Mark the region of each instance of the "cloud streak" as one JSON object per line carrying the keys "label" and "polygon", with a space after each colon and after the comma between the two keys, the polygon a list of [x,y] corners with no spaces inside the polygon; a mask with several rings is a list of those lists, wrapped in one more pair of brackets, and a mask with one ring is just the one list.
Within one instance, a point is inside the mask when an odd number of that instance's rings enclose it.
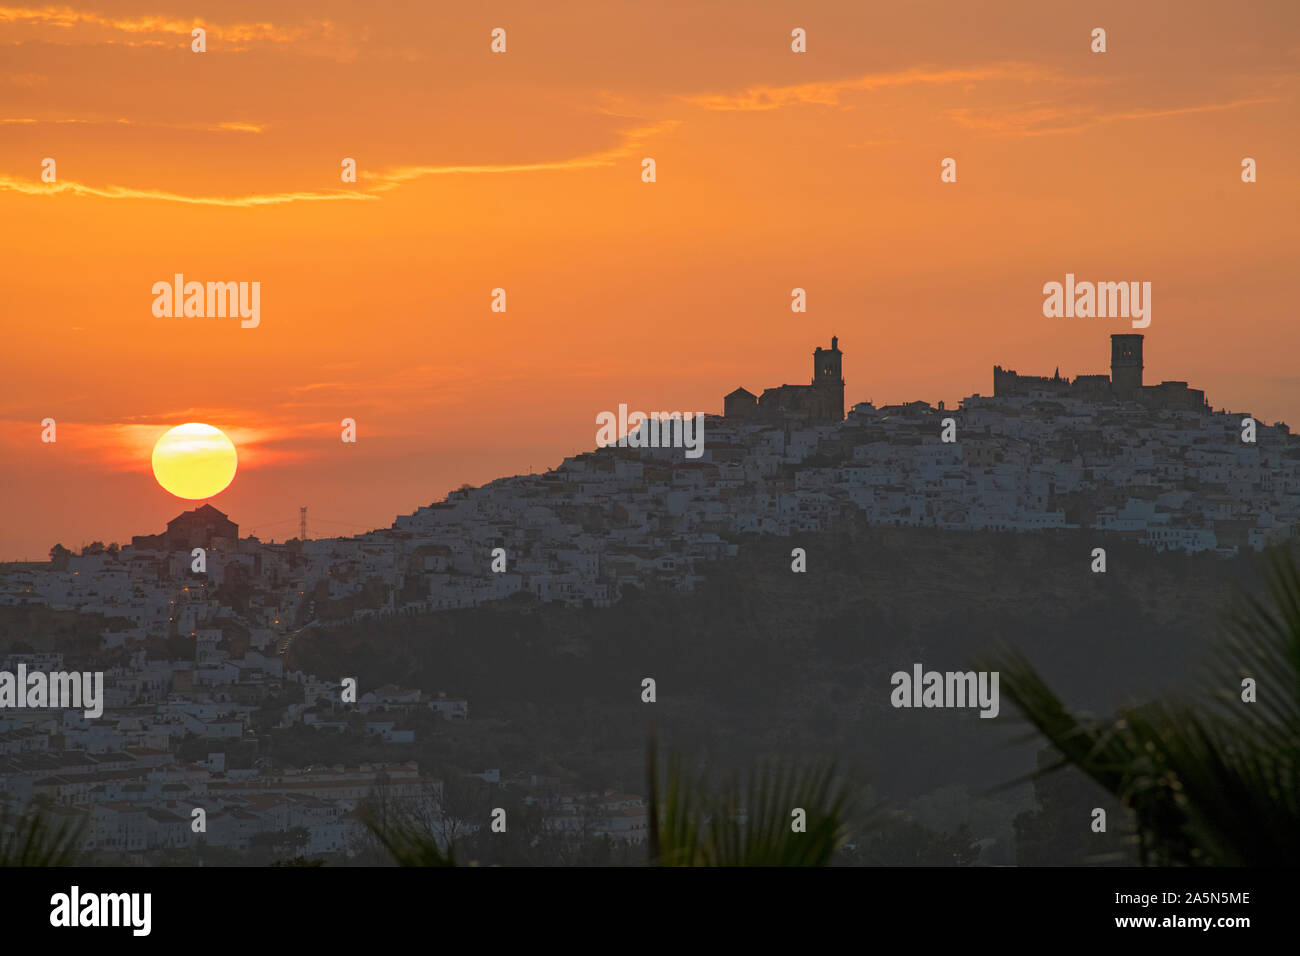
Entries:
{"label": "cloud streak", "polygon": [[147,200],[214,206],[243,208],[303,202],[340,201],[378,201],[381,194],[426,177],[447,175],[505,174],[586,169],[609,166],[634,154],[649,138],[673,129],[679,121],[666,120],[656,124],[622,132],[620,144],[603,151],[562,160],[527,163],[400,166],[360,176],[362,188],[353,190],[302,191],[256,194],[228,197],[186,195],[167,191],[111,185],[97,186],[71,181],[48,183],[0,175],[0,190],[40,196],[67,194],[84,197]]}
{"label": "cloud streak", "polygon": [[1094,107],[1062,107],[1031,103],[1016,107],[1004,107],[981,109],[953,109],[944,114],[966,128],[1000,136],[1032,137],[1075,133],[1113,122],[1164,118],[1232,110],[1251,106],[1278,103],[1284,100],[1276,97],[1261,97],[1190,106],[1154,109],[1142,108],[1106,113]]}
{"label": "cloud streak", "polygon": [[680,97],[692,105],[709,111],[768,111],[794,105],[814,105],[838,107],[846,94],[907,86],[969,84],[1002,80],[1016,80],[1024,82],[1058,82],[1065,79],[1064,74],[1025,63],[1006,63],[976,68],[940,70],[920,68],[834,80],[818,81],[786,86],[752,86],[739,93],[701,94]]}
{"label": "cloud streak", "polygon": [[83,197],[148,200],[211,206],[245,208],[311,201],[374,201],[380,197],[367,193],[342,190],[313,192],[305,191],[247,195],[234,197],[192,196],[160,190],[152,190],[110,185],[99,187],[71,181],[44,183],[0,175],[0,189],[28,195],[51,195],[68,194]]}
{"label": "cloud streak", "polygon": [[618,145],[602,151],[568,159],[530,163],[435,166],[405,166],[368,175],[362,174],[361,179],[375,184],[374,192],[387,191],[408,182],[431,176],[467,174],[491,174],[573,170],[612,166],[617,161],[631,156],[647,141],[657,135],[670,131],[680,123],[676,120],[665,120],[652,125],[621,132],[622,141]]}
{"label": "cloud streak", "polygon": [[125,118],[111,119],[70,117],[60,118],[13,117],[0,117],[0,124],[9,125],[67,125],[90,126],[121,126],[207,132],[222,132],[261,133],[268,129],[269,125],[240,121],[228,121],[216,123],[187,123],[139,122]]}
{"label": "cloud streak", "polygon": [[[240,412],[191,409],[156,417],[156,422],[96,422],[58,421],[58,447],[76,449],[78,454],[111,471],[146,473],[152,472],[152,451],[159,438],[170,429],[185,422],[198,421],[213,424],[229,437],[237,448],[240,469],[251,469],[308,458],[304,451],[293,451],[280,446],[303,437],[324,437],[330,433],[329,423],[291,425],[280,422],[265,425],[233,426],[222,423],[233,420],[249,420],[248,410]],[[16,451],[42,447],[37,440],[41,427],[37,421],[0,421],[0,443]]]}
{"label": "cloud streak", "polygon": [[102,41],[132,46],[174,46],[178,37],[190,38],[193,28],[202,27],[215,47],[236,52],[260,45],[299,45],[310,40],[339,40],[338,30],[331,21],[315,21],[306,25],[289,27],[269,22],[252,22],[217,24],[200,17],[189,19],[158,15],[132,16],[110,16],[65,6],[48,5],[43,7],[0,7],[0,28],[33,27],[40,41],[62,43],[97,42],[91,34],[120,34],[128,38]]}

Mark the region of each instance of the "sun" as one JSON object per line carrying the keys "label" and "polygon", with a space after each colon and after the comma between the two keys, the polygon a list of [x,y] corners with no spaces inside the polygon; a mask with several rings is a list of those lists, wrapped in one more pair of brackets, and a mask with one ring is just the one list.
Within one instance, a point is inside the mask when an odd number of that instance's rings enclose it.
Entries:
{"label": "sun", "polygon": [[188,499],[210,498],[223,490],[231,483],[237,470],[238,456],[233,442],[218,428],[202,423],[186,423],[172,428],[159,438],[152,451],[152,468],[157,481],[165,490],[178,497]]}

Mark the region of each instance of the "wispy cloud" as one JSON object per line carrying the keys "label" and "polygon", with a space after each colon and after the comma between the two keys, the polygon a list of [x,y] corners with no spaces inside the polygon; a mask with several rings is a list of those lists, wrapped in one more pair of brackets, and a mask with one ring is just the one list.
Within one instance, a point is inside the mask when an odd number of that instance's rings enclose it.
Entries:
{"label": "wispy cloud", "polygon": [[259,134],[265,131],[269,127],[265,124],[259,124],[244,122],[222,122],[213,127],[218,130],[236,132],[255,133]]}
{"label": "wispy cloud", "polygon": [[793,105],[841,106],[845,94],[905,86],[969,84],[1000,80],[1017,80],[1025,82],[1061,81],[1066,77],[1061,72],[1026,63],[1006,63],[974,68],[945,70],[920,68],[834,80],[816,81],[788,86],[752,86],[739,93],[696,94],[682,97],[686,102],[703,109],[718,111],[767,111]]}
{"label": "wispy cloud", "polygon": [[229,121],[214,123],[197,122],[181,123],[146,121],[138,121],[125,118],[110,119],[75,117],[47,118],[27,117],[0,117],[0,124],[9,125],[67,125],[90,126],[121,126],[209,132],[263,133],[269,125],[240,121]]}
{"label": "wispy cloud", "polygon": [[1091,106],[1064,107],[1037,102],[1011,106],[953,109],[945,111],[945,115],[967,128],[995,135],[1031,137],[1075,133],[1107,123],[1170,117],[1231,110],[1252,106],[1282,102],[1279,97],[1257,97],[1226,102],[1167,108],[1141,108],[1110,112]]}
{"label": "wispy cloud", "polygon": [[31,195],[50,195],[67,194],[112,199],[154,200],[199,205],[230,207],[253,207],[312,201],[373,201],[380,197],[368,193],[342,190],[313,192],[304,191],[248,195],[229,197],[207,196],[193,196],[165,191],[110,185],[99,187],[71,181],[63,181],[49,184],[0,175],[0,189]]}
{"label": "wispy cloud", "polygon": [[645,142],[657,135],[668,132],[680,124],[678,120],[665,120],[658,123],[622,132],[620,144],[605,150],[567,159],[515,164],[478,164],[435,166],[404,166],[370,174],[360,177],[373,185],[374,192],[385,191],[424,177],[441,175],[514,173],[584,169],[609,166],[636,153]]}
{"label": "wispy cloud", "polygon": [[100,198],[150,200],[225,207],[252,207],[314,201],[378,201],[381,194],[425,177],[444,175],[502,174],[583,169],[614,165],[616,161],[634,155],[647,140],[676,126],[678,121],[667,120],[656,124],[623,132],[619,144],[606,150],[567,159],[527,163],[402,166],[361,175],[361,189],[351,190],[301,191],[255,194],[228,197],[187,195],[160,190],[111,185],[97,186],[71,181],[48,183],[0,175],[0,189],[30,195],[50,195],[67,194]]}
{"label": "wispy cloud", "polygon": [[346,40],[332,22],[323,20],[292,26],[267,22],[214,23],[202,17],[186,18],[165,15],[113,16],[66,6],[47,5],[43,7],[0,7],[0,28],[31,27],[40,41],[66,44],[103,42],[134,46],[175,46],[179,37],[189,38],[195,26],[206,31],[211,50],[242,51],[258,45],[293,46],[299,53],[322,54],[321,41],[332,48],[332,55],[351,56]]}
{"label": "wispy cloud", "polygon": [[[325,425],[271,423],[248,425],[229,425],[230,421],[249,421],[249,410],[186,409],[151,417],[149,421],[104,422],[61,420],[57,423],[58,446],[75,448],[83,460],[111,471],[149,473],[152,468],[152,451],[159,438],[170,429],[180,424],[196,421],[214,425],[223,431],[237,447],[240,469],[261,467],[309,457],[305,451],[286,449],[283,445],[304,437],[323,437],[328,433]],[[0,420],[0,443],[14,449],[40,447],[41,426],[35,421]]]}

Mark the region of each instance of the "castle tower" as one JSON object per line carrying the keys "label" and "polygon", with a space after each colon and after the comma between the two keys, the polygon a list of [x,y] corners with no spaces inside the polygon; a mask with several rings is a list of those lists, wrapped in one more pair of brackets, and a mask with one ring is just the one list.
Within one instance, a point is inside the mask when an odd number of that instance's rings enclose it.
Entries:
{"label": "castle tower", "polygon": [[1118,399],[1126,401],[1136,400],[1143,386],[1143,334],[1112,334],[1111,383],[1112,391]]}
{"label": "castle tower", "polygon": [[838,347],[838,338],[833,335],[830,349],[817,348],[814,353],[814,373],[812,384],[820,393],[821,399],[819,403],[826,417],[838,421],[844,420],[844,381],[842,377],[842,354]]}

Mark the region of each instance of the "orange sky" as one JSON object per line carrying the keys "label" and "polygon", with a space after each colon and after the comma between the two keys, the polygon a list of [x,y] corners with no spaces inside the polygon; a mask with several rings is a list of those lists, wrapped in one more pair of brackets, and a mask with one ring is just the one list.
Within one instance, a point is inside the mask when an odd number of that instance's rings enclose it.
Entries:
{"label": "orange sky", "polygon": [[[44,557],[50,547],[156,532],[188,503],[161,491],[149,473],[151,442],[171,425],[200,420],[227,430],[241,450],[241,473],[212,503],[264,538],[292,536],[299,505],[308,505],[313,537],[382,526],[462,483],[546,468],[594,444],[596,412],[619,407],[720,412],[723,393],[809,380],[812,349],[839,335],[849,402],[939,401],[990,391],[994,363],[1032,373],[1106,371],[1109,333],[1129,330],[1124,319],[1044,319],[1042,283],[1065,278],[1151,281],[1154,319],[1146,332],[1146,380],[1187,379],[1217,406],[1300,424],[1300,333],[1293,304],[1300,219],[1300,3],[991,3],[343,3],[222,2],[177,13],[175,3],[4,6],[0,3],[0,559]],[[151,286],[180,272],[197,281],[260,281],[261,326],[226,318],[154,318]],[[340,183],[341,158],[357,158],[360,182]],[[808,315],[790,313],[790,289],[808,290]],[[939,182],[940,159],[957,158],[957,184]],[[338,441],[343,417],[358,420],[358,444]],[[490,29],[507,29],[508,53],[490,53]],[[190,52],[192,26],[206,26],[208,52]],[[791,28],[808,30],[808,53],[790,52]],[[1090,53],[1090,30],[1107,29],[1108,53]],[[1258,160],[1258,183],[1240,182],[1242,157]],[[40,182],[41,158],[56,159],[58,184]],[[507,289],[508,312],[489,312],[492,288]],[[57,419],[58,443],[40,442],[42,418]],[[658,182],[640,182],[644,156],[656,158]]]}

